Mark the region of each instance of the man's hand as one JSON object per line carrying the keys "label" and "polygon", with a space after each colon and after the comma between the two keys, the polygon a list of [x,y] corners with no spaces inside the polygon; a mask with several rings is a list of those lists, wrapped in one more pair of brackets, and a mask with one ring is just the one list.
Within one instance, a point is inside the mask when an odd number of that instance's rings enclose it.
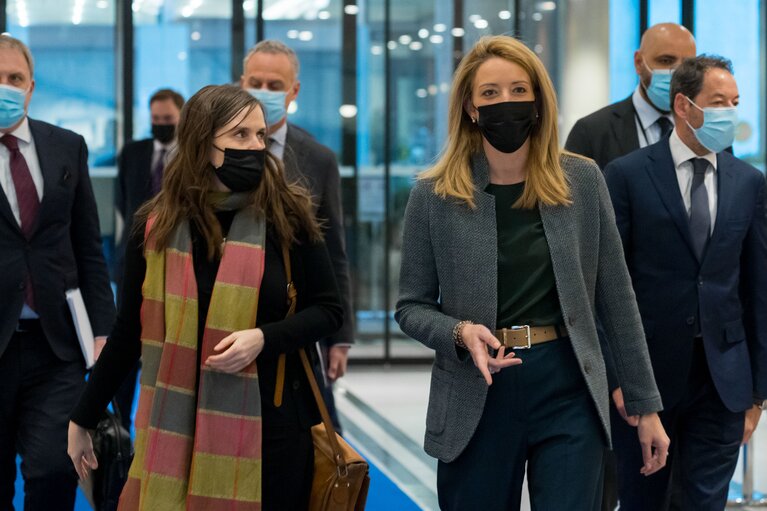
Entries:
{"label": "man's hand", "polygon": [[94,361],[97,361],[107,341],[107,337],[105,336],[94,337]]}
{"label": "man's hand", "polygon": [[639,422],[639,415],[628,416],[625,407],[624,399],[623,398],[622,389],[619,387],[612,392],[612,397],[616,408],[620,415],[629,425],[633,427],[637,427]]}
{"label": "man's hand", "polygon": [[661,422],[657,413],[652,413],[640,416],[638,424],[638,434],[642,452],[644,465],[640,470],[641,474],[648,476],[662,469],[666,464],[670,441]]}
{"label": "man's hand", "polygon": [[342,346],[331,346],[328,351],[328,361],[327,376],[329,381],[334,382],[339,378],[344,377],[347,367],[349,346],[340,345]]}
{"label": "man's hand", "polygon": [[754,405],[751,409],[747,410],[745,414],[745,420],[744,433],[742,441],[743,445],[747,443],[755,430],[761,417],[762,413],[762,409],[758,406]]}

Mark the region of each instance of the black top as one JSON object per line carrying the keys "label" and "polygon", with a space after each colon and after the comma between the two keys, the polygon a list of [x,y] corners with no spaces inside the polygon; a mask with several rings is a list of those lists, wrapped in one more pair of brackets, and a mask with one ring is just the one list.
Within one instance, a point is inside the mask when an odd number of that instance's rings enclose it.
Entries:
{"label": "black top", "polygon": [[[268,225],[265,252],[265,269],[260,291],[256,325],[264,332],[265,344],[263,350],[256,359],[259,377],[264,435],[279,434],[282,429],[307,429],[320,420],[296,350],[300,347],[310,347],[317,339],[330,335],[340,327],[343,314],[330,260],[324,243],[301,242],[291,248],[291,269],[298,296],[296,315],[285,319],[288,308],[286,290],[287,281],[279,242],[272,228]],[[124,283],[121,307],[108,342],[93,370],[85,390],[72,414],[72,421],[89,429],[95,427],[108,403],[140,355],[142,287],[146,270],[146,262],[143,256],[143,229],[131,237],[126,248]],[[219,260],[207,260],[206,247],[198,231],[192,223],[193,265],[197,282],[199,315],[198,340],[200,344]],[[282,406],[278,409],[273,406],[277,359],[280,353],[287,353],[285,388]],[[218,212],[217,216],[226,235],[234,217],[234,212]],[[310,356],[315,350],[309,349]]]}
{"label": "black top", "polygon": [[562,316],[548,244],[538,208],[528,209],[512,208],[513,204],[519,199],[524,190],[524,183],[505,185],[488,184],[486,191],[495,197],[498,244],[498,291],[497,328],[507,328],[514,325],[546,326],[562,324]]}

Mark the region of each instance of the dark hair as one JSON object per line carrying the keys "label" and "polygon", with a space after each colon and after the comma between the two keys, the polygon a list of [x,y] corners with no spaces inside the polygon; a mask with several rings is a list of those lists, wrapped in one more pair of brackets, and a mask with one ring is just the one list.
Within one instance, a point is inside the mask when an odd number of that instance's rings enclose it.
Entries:
{"label": "dark hair", "polygon": [[677,94],[680,93],[692,100],[699,94],[702,89],[706,72],[710,69],[715,68],[726,70],[731,74],[733,74],[732,64],[730,60],[720,56],[703,54],[698,56],[684,59],[681,64],[677,67],[673,74],[670,86],[670,94],[672,105]]}
{"label": "dark hair", "polygon": [[[238,86],[226,85],[214,86],[205,86],[191,97],[182,110],[177,131],[177,150],[165,168],[161,191],[153,199],[143,205],[136,214],[139,220],[134,222],[137,229],[150,215],[155,217],[151,233],[159,248],[166,248],[173,231],[180,222],[187,219],[195,224],[207,245],[208,257],[220,256],[222,234],[212,206],[206,198],[208,190],[212,190],[214,170],[209,160],[209,153],[216,132],[244,110],[263,109],[260,101]],[[314,242],[322,238],[320,227],[313,213],[311,196],[304,188],[286,181],[284,169],[280,160],[267,153],[264,175],[261,184],[253,193],[253,201],[264,213],[268,222],[273,225],[280,242],[289,245],[306,238]]]}
{"label": "dark hair", "polygon": [[151,97],[149,103],[150,107],[155,101],[159,101],[172,100],[179,110],[183,108],[185,101],[183,96],[179,93],[171,89],[165,88],[156,91]]}

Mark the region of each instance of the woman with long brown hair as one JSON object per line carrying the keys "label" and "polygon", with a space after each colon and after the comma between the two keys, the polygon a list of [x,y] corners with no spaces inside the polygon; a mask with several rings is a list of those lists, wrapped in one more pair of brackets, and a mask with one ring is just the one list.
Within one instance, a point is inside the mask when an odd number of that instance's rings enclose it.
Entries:
{"label": "woman with long brown hair", "polygon": [[[178,129],[178,150],[166,168],[161,192],[141,209],[127,251],[122,305],[114,329],[71,419],[68,450],[81,479],[96,465],[89,429],[93,429],[125,374],[141,355],[143,366],[137,418],[135,456],[119,503],[122,510],[262,509],[267,510],[306,509],[311,486],[313,455],[310,427],[320,421],[296,350],[338,330],[343,316],[331,265],[306,190],[285,181],[281,164],[265,150],[266,124],[261,103],[240,88],[226,85],[204,87],[184,105]],[[299,294],[295,314],[289,315],[290,293]]]}
{"label": "woman with long brown hair", "polygon": [[426,425],[425,451],[439,459],[437,484],[441,510],[481,509],[485,511],[519,509],[525,472],[534,510],[594,511],[600,508],[602,455],[609,442],[608,388],[596,326],[597,312],[616,356],[628,412],[639,417],[638,431],[646,464],[636,470],[648,475],[664,467],[669,443],[658,416],[661,404],[605,181],[593,162],[559,150],[556,96],[544,66],[532,51],[511,36],[482,37],[467,54],[456,70],[449,106],[447,147],[436,164],[420,176],[411,193],[404,223],[399,299],[395,316],[404,332],[436,351]]}

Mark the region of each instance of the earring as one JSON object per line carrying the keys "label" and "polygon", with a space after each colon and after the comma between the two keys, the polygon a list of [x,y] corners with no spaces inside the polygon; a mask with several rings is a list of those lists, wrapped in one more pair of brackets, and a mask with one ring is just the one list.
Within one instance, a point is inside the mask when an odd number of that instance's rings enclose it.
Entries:
{"label": "earring", "polygon": [[475,117],[471,117],[472,123],[476,124],[477,120]]}

